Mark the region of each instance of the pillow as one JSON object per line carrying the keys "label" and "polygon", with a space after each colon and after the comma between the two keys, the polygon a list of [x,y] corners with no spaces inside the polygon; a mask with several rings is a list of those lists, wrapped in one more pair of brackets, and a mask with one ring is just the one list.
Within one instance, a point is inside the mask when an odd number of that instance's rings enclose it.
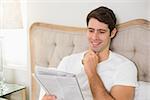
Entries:
{"label": "pillow", "polygon": [[135,92],[135,99],[133,100],[150,100],[150,82],[139,81],[138,83],[138,87],[136,87]]}

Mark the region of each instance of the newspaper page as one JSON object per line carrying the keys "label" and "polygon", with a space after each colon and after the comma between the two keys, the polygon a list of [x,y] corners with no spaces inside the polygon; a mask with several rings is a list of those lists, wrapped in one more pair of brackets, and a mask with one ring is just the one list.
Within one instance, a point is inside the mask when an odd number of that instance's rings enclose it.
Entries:
{"label": "newspaper page", "polygon": [[38,66],[37,65],[35,72],[35,78],[36,78],[38,82],[48,94],[55,95],[56,95],[57,99],[58,100],[84,100],[79,84],[77,79],[76,75],[72,74],[73,73],[68,73],[60,71],[56,69],[46,68]]}

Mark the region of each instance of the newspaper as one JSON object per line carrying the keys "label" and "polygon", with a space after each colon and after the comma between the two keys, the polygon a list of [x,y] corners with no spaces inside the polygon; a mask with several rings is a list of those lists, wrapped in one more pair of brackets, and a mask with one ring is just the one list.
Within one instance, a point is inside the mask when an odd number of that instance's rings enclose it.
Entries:
{"label": "newspaper", "polygon": [[55,95],[57,98],[57,100],[84,100],[79,84],[79,83],[75,74],[64,72],[60,71],[56,69],[46,68],[38,66],[36,66],[35,73],[35,78],[36,78],[38,82],[41,86],[47,93],[51,95]]}

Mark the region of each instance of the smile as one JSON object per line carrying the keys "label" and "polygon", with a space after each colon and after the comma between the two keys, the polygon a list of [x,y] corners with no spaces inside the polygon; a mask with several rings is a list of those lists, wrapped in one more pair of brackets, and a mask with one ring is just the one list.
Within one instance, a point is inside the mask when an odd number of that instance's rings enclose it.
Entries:
{"label": "smile", "polygon": [[91,42],[92,46],[95,47],[101,44],[101,42]]}

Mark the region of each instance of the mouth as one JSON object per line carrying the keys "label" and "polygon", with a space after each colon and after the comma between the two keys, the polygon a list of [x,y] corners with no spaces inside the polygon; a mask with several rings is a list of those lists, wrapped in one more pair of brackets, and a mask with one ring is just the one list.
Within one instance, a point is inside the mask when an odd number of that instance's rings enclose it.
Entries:
{"label": "mouth", "polygon": [[92,47],[96,48],[97,47],[102,43],[100,42],[91,42]]}

